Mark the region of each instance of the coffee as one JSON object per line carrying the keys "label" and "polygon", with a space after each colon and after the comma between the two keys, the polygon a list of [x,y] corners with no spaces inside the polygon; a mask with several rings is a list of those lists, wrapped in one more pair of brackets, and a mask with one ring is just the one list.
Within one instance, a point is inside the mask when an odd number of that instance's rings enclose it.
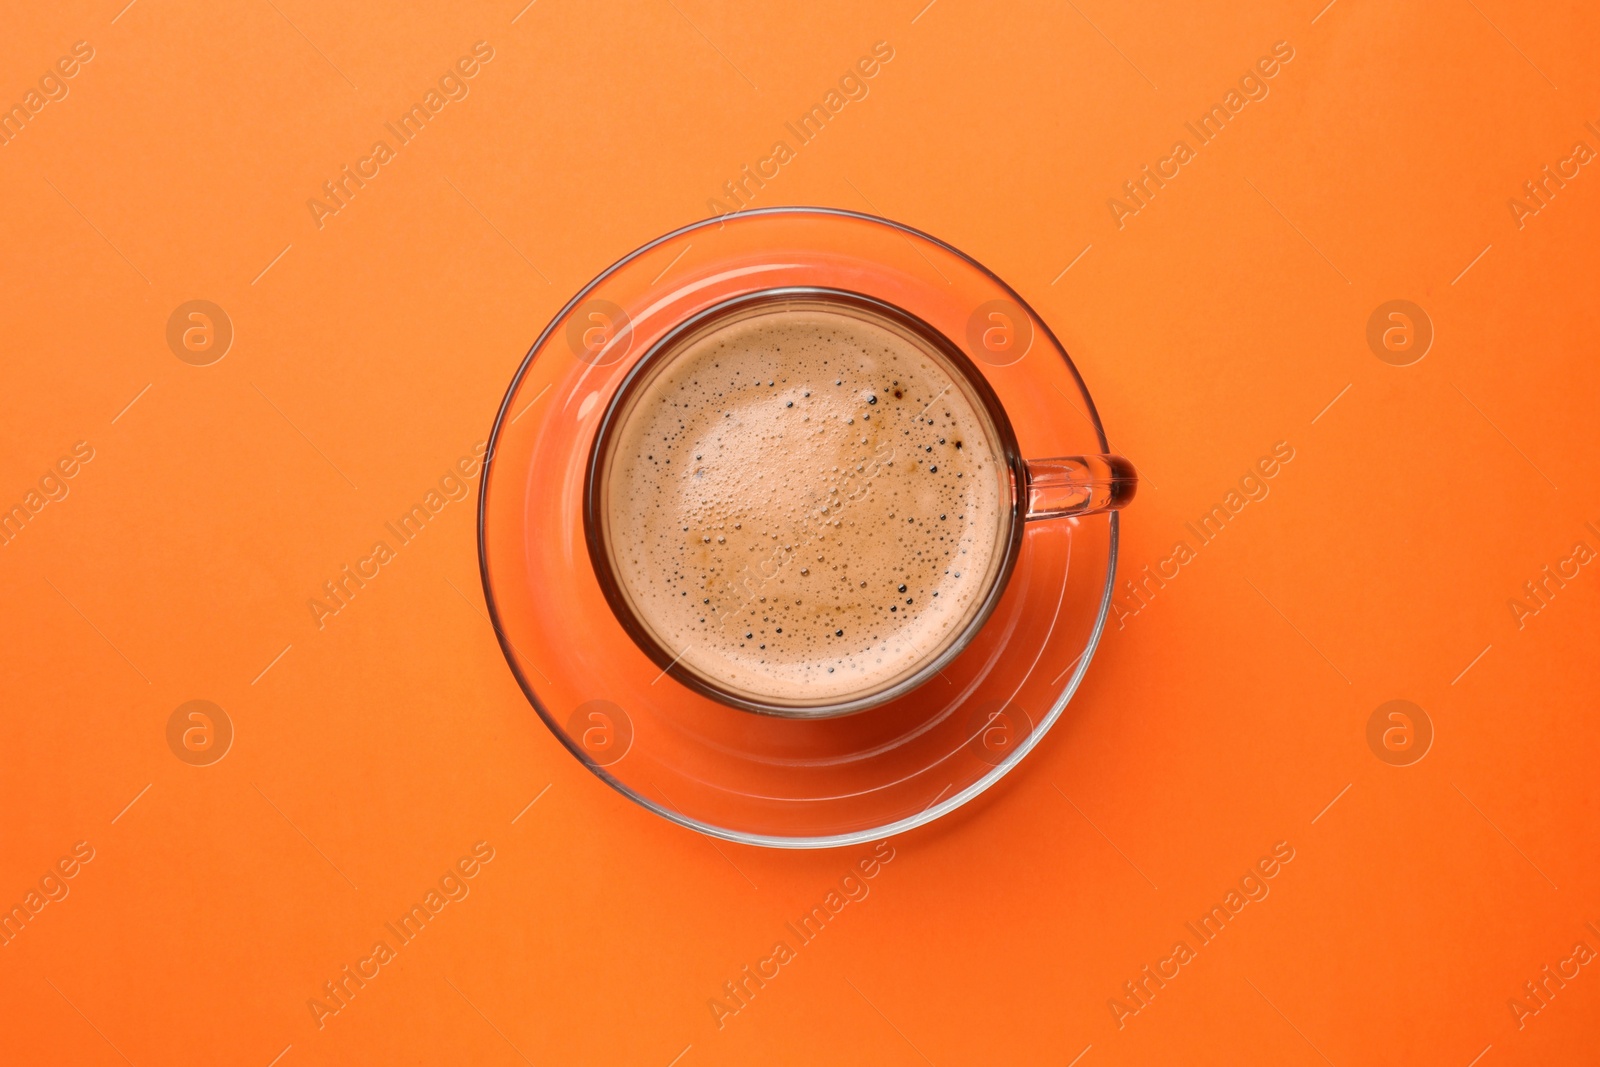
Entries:
{"label": "coffee", "polygon": [[639,624],[683,668],[727,692],[779,706],[838,704],[881,691],[915,675],[964,635],[993,588],[1011,536],[1012,490],[1001,435],[966,375],[915,330],[871,311],[815,298],[754,307],[704,324],[655,356],[617,411],[603,465],[606,550],[618,585]]}

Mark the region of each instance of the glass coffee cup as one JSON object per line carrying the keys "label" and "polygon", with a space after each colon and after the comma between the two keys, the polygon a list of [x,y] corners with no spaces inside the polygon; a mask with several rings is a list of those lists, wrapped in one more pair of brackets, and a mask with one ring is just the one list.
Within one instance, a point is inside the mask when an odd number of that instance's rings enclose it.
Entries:
{"label": "glass coffee cup", "polygon": [[607,401],[587,460],[583,520],[588,553],[605,599],[623,630],[660,671],[693,691],[734,708],[787,718],[820,719],[856,713],[907,695],[939,674],[978,634],[1008,588],[1028,524],[1123,508],[1136,492],[1137,475],[1127,459],[1106,453],[1027,460],[994,389],[957,344],[909,310],[842,287],[786,286],[744,293],[701,310],[664,333],[634,364]]}

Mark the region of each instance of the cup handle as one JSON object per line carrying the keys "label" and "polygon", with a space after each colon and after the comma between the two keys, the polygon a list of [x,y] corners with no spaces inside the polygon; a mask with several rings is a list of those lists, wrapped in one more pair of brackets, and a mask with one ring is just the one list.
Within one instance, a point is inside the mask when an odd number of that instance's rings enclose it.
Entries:
{"label": "cup handle", "polygon": [[1134,468],[1126,458],[1116,455],[1096,455],[1052,458],[1026,461],[1026,520],[1033,520],[1087,515],[1125,507],[1135,495],[1139,478]]}

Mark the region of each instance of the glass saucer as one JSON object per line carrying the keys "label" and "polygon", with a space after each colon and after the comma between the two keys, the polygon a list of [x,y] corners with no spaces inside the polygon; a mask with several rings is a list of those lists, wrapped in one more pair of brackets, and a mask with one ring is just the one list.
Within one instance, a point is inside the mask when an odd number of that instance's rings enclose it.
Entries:
{"label": "glass saucer", "polygon": [[832,847],[874,840],[932,821],[974,798],[1015,767],[1058,720],[1088,667],[1110,609],[1117,545],[1117,514],[1030,523],[1006,592],[976,638],[931,681],[888,703],[838,719],[786,719],[731,708],[678,684],[639,649],[613,614],[596,578],[585,541],[583,492],[589,452],[607,402],[632,366],[672,325],[732,297],[773,288],[813,286],[854,291],[904,308],[931,324],[971,355],[1006,409],[1024,456],[1099,454],[1109,450],[1092,401],[1061,344],[1018,294],[970,257],[919,231],[875,217],[830,209],[777,208],[737,213],[679,229],[625,256],[582,289],[540,334],[511,383],[492,430],[479,505],[479,565],[497,636],[513,672],[538,715],[570,752],[609,785],[658,815],[715,837],[773,847]]}

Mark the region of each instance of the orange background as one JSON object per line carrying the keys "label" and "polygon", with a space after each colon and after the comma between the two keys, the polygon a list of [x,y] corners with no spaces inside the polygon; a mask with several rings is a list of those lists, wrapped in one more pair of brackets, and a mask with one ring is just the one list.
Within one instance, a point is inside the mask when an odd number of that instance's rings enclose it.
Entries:
{"label": "orange background", "polygon": [[[19,903],[79,840],[95,855],[0,953],[0,1061],[23,1063],[936,1063],[1584,1063],[1600,1038],[1600,971],[1587,965],[1520,1027],[1507,1001],[1583,942],[1600,951],[1594,762],[1600,574],[1587,565],[1521,626],[1507,602],[1582,541],[1600,550],[1593,346],[1600,180],[1588,165],[1520,228],[1506,201],[1581,141],[1600,149],[1600,17],[1515,3],[1184,5],[805,4],[759,12],[686,0],[596,9],[549,0],[428,9],[265,0],[10,5],[0,43],[0,102],[18,102],[81,39],[95,55],[0,153],[0,505],[10,508],[79,440],[95,455],[1,552],[0,904]],[[649,238],[688,222],[881,39],[895,56],[755,202],[836,205],[891,216],[953,242],[1017,286],[1069,347],[1112,436],[1147,479],[1124,524],[1122,575],[1154,563],[1279,440],[1296,456],[1211,544],[1106,640],[1066,717],[1016,773],[962,812],[893,841],[894,856],[855,903],[720,1029],[708,1004],[870,849],[787,854],[711,842],[631,806],[564,753],[519,693],[483,615],[471,503],[454,503],[321,630],[305,604],[479,440],[538,329],[593,274]],[[1119,230],[1106,204],[1280,40],[1295,54],[1213,143]],[[495,849],[470,889],[320,1028],[307,1005],[480,840]],[[1121,1029],[1107,1005],[1280,840],[1296,850],[1270,887]],[[420,135],[319,229],[306,205],[480,39],[495,55]],[[168,315],[196,297],[225,308],[236,337],[220,363],[191,367],[167,348]],[[1396,368],[1367,348],[1367,316],[1397,297],[1422,305],[1436,332],[1425,359]],[[237,734],[220,763],[187,766],[167,747],[167,718],[191,698],[220,704]],[[1367,747],[1367,718],[1391,698],[1416,702],[1436,731],[1425,759],[1391,767]]]}

